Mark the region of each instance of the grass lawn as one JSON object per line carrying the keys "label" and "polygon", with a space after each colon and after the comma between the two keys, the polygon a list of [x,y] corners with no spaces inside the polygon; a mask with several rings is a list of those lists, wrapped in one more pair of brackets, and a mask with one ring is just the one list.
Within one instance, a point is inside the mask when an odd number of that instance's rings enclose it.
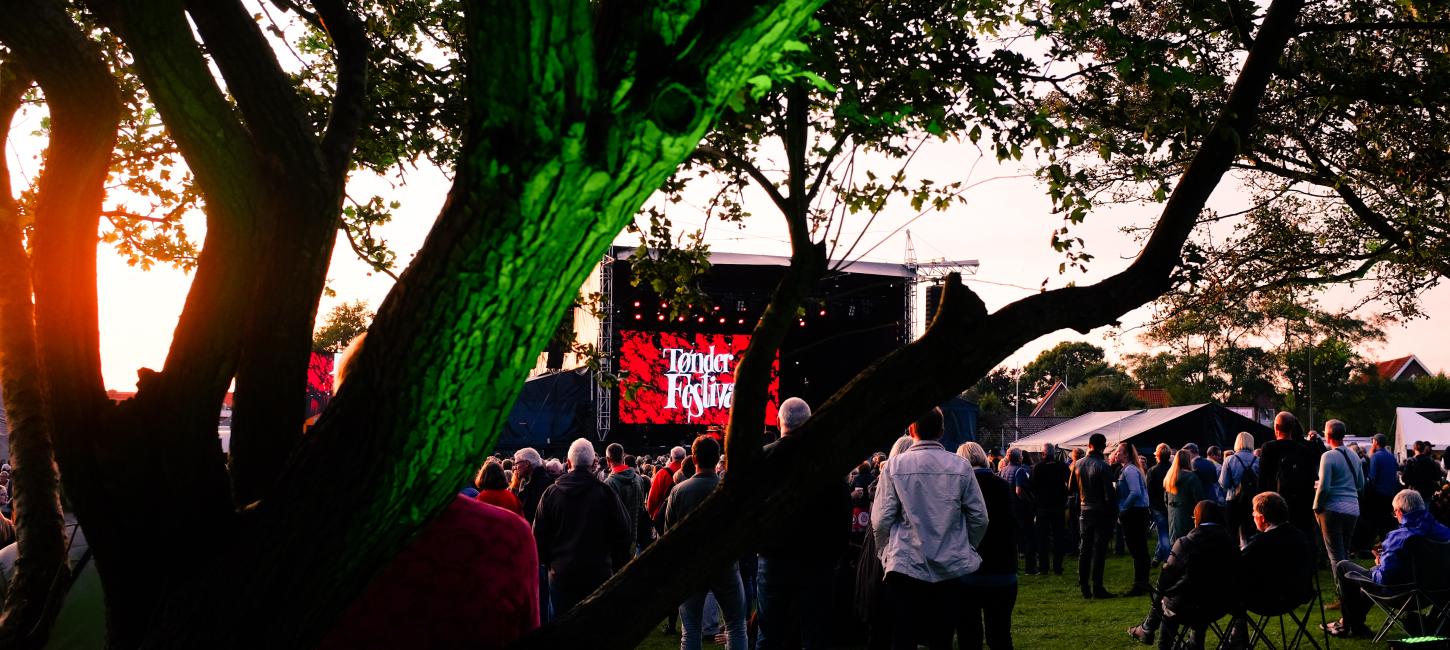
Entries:
{"label": "grass lawn", "polygon": [[[1126,634],[1126,628],[1141,623],[1148,610],[1147,597],[1084,601],[1077,591],[1075,557],[1068,556],[1064,576],[1020,576],[1019,592],[1013,619],[1013,636],[1015,647],[1083,650],[1103,648],[1145,648]],[[1106,584],[1110,591],[1123,592],[1131,585],[1131,559],[1126,556],[1110,556],[1107,565]],[[660,650],[678,647],[679,637],[666,637],[657,626],[638,648]],[[1365,639],[1342,640],[1330,637],[1331,647],[1349,649],[1384,647]],[[1320,582],[1326,602],[1335,601],[1331,578],[1327,570],[1320,573]],[[1377,611],[1371,611],[1367,624],[1376,630],[1385,618]],[[1322,633],[1318,633],[1319,615],[1314,613],[1311,620],[1316,632],[1316,639],[1322,644]],[[1325,611],[1326,621],[1338,619],[1338,611]],[[1232,568],[1226,568],[1224,579],[1232,579]],[[1209,648],[1216,639],[1210,631]],[[1276,647],[1280,645],[1275,633],[1273,640]],[[1389,638],[1399,638],[1398,633],[1392,633]],[[717,647],[706,642],[705,648]]]}

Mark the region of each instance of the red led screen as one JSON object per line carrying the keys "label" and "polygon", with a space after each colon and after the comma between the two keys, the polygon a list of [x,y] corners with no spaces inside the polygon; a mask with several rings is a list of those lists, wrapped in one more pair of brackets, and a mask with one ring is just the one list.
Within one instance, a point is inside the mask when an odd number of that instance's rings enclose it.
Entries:
{"label": "red led screen", "polygon": [[[714,334],[622,331],[619,368],[625,375],[625,383],[621,385],[618,417],[621,424],[727,424],[733,397],[735,368],[747,349],[751,336],[746,334]],[[779,364],[778,357],[774,363],[767,401],[766,424],[775,426],[778,401]]]}

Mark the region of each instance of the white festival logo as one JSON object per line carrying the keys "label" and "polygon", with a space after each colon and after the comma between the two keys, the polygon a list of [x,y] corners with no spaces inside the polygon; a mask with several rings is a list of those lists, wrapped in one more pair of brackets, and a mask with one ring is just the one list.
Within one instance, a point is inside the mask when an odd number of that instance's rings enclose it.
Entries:
{"label": "white festival logo", "polygon": [[665,374],[668,381],[666,409],[673,410],[683,408],[689,421],[702,416],[706,409],[715,408],[729,409],[732,405],[734,384],[719,382],[718,375],[732,372],[732,366],[735,355],[727,353],[716,354],[713,344],[705,353],[679,348],[662,348],[662,356],[668,360],[668,370]]}

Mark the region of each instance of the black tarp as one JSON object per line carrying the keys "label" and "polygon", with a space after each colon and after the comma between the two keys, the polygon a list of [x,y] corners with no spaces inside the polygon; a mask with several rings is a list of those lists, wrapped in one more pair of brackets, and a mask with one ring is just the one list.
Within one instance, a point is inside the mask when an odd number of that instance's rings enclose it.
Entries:
{"label": "black tarp", "polygon": [[501,451],[510,451],[525,447],[540,448],[566,446],[575,439],[581,437],[595,438],[592,405],[592,385],[587,368],[541,375],[527,380],[519,397],[511,410],[495,448]]}

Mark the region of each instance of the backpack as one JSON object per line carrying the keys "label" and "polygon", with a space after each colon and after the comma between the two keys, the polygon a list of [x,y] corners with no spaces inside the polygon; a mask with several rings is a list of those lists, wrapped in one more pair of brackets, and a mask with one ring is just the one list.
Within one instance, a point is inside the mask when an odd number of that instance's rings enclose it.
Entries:
{"label": "backpack", "polygon": [[1226,496],[1226,500],[1236,508],[1252,509],[1252,500],[1261,490],[1258,479],[1257,460],[1252,464],[1245,464],[1238,455],[1234,454],[1229,460],[1237,460],[1242,470],[1238,484]]}
{"label": "backpack", "polygon": [[1314,483],[1317,478],[1317,467],[1307,467],[1307,454],[1299,453],[1287,453],[1280,461],[1276,475],[1278,491],[1286,500],[1291,501],[1312,497]]}

